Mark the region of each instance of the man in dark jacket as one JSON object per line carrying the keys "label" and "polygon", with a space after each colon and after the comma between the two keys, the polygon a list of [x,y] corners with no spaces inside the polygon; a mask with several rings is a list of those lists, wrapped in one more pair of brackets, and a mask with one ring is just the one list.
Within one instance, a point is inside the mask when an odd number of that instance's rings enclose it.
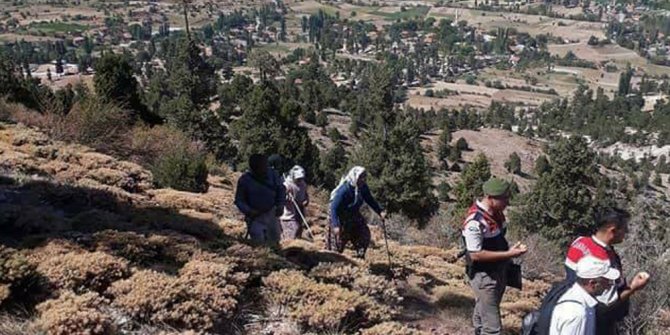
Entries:
{"label": "man in dark jacket", "polygon": [[285,189],[281,179],[276,171],[268,167],[267,156],[255,154],[249,158],[249,171],[243,174],[238,181],[235,197],[235,204],[244,215],[247,223],[248,231],[251,241],[257,244],[277,245],[280,239],[281,233],[278,217],[282,214],[285,203]]}

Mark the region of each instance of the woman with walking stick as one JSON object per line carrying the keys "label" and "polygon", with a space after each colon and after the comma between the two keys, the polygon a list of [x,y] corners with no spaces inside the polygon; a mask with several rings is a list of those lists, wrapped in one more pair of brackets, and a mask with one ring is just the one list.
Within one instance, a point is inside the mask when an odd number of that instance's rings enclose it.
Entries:
{"label": "woman with walking stick", "polygon": [[373,197],[366,183],[367,174],[365,168],[357,166],[349,171],[340,181],[339,185],[332,191],[330,198],[330,222],[328,230],[326,246],[329,250],[333,250],[342,253],[347,243],[351,241],[356,251],[356,257],[360,258],[364,258],[370,242],[370,231],[363,217],[360,212],[360,207],[366,202],[384,221],[385,213],[381,207]]}
{"label": "woman with walking stick", "polygon": [[282,216],[280,218],[282,230],[282,240],[288,240],[297,239],[302,236],[303,224],[308,225],[304,220],[305,210],[309,203],[309,196],[307,190],[307,184],[305,180],[305,171],[301,166],[295,165],[288,173],[285,177],[284,184],[286,191],[286,202]]}

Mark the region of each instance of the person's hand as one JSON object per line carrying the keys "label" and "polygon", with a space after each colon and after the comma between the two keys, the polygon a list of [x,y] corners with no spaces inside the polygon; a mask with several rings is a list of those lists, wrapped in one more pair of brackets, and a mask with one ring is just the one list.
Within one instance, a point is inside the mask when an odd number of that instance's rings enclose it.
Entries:
{"label": "person's hand", "polygon": [[514,257],[518,257],[526,253],[528,250],[526,245],[521,243],[522,242],[517,242],[509,251],[513,258]]}
{"label": "person's hand", "polygon": [[631,290],[636,291],[643,289],[648,283],[650,277],[649,273],[643,271],[638,273],[632,278],[630,286]]}
{"label": "person's hand", "polygon": [[341,231],[340,227],[333,227],[332,230],[332,232],[337,242],[339,243],[341,236]]}

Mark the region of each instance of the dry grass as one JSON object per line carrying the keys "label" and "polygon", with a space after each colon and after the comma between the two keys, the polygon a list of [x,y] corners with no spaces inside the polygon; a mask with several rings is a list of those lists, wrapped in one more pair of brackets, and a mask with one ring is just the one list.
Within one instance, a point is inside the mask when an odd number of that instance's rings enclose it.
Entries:
{"label": "dry grass", "polygon": [[33,335],[39,332],[35,323],[31,320],[22,319],[12,315],[6,314],[0,314],[0,334],[5,335]]}

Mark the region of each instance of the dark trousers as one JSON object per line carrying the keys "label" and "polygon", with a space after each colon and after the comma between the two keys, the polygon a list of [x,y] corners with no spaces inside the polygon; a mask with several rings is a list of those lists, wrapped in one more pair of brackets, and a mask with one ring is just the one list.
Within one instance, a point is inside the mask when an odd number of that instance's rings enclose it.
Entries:
{"label": "dark trousers", "polygon": [[342,253],[349,242],[351,242],[356,251],[357,257],[364,258],[366,251],[369,246],[371,238],[370,230],[361,214],[359,213],[346,217],[341,217],[340,220],[341,237],[338,239],[332,231],[332,226],[330,223],[328,227],[328,232],[326,240],[326,245],[327,249]]}

